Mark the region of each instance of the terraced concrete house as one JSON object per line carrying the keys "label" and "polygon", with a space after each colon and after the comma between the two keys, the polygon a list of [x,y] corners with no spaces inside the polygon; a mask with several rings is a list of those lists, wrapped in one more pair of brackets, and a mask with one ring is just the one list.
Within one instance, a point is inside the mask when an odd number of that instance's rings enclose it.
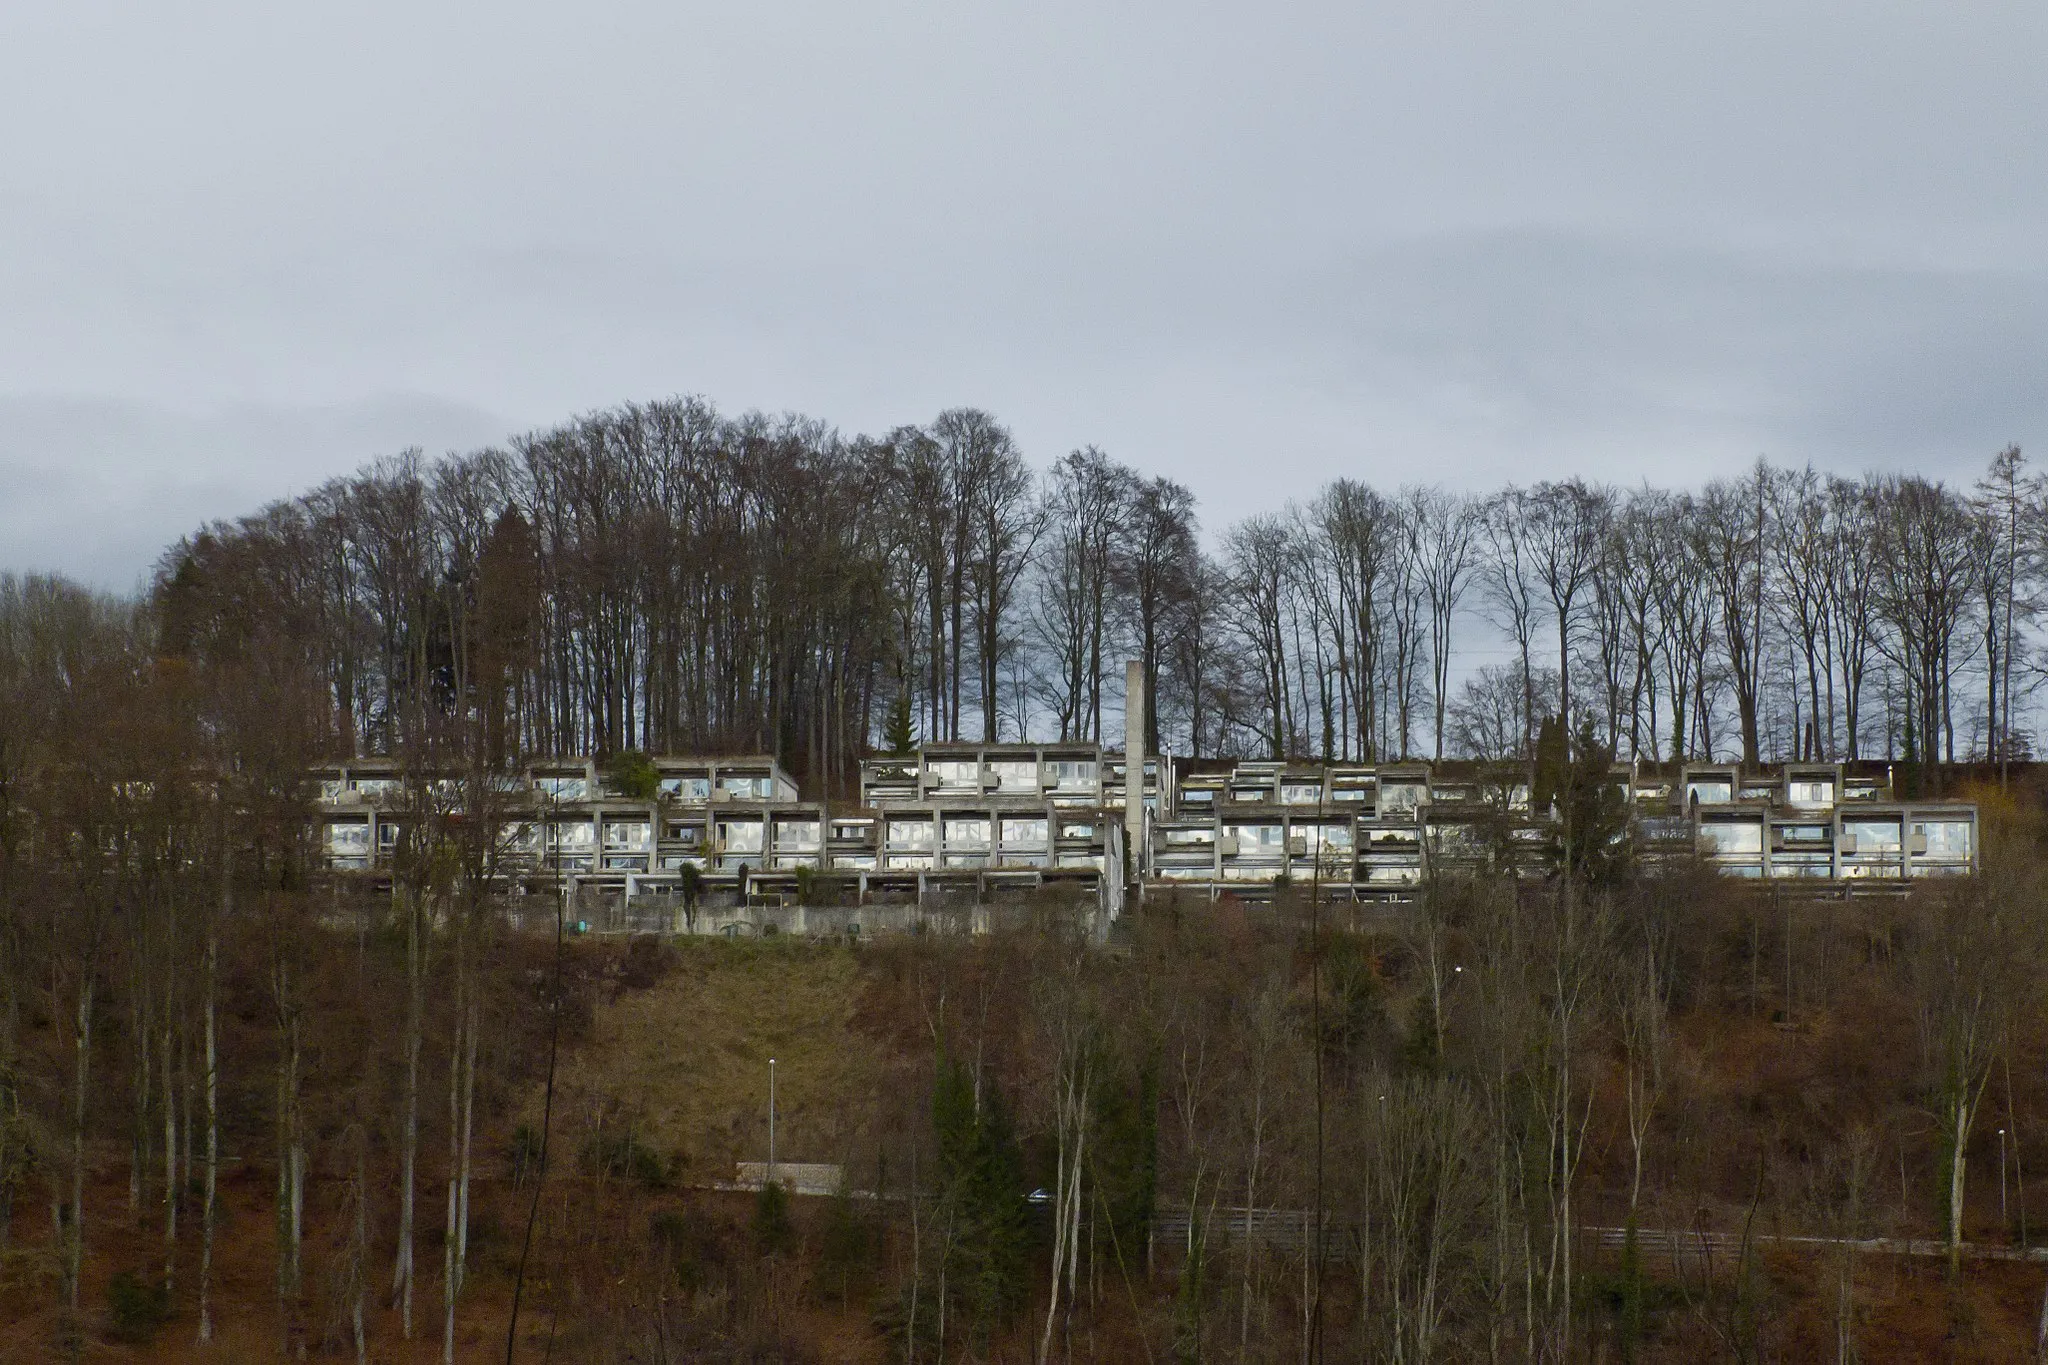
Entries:
{"label": "terraced concrete house", "polygon": [[[510,890],[595,897],[636,923],[695,922],[695,912],[823,907],[983,907],[1057,892],[1114,920],[1131,894],[1269,899],[1283,886],[1339,901],[1406,901],[1435,873],[1547,877],[1557,868],[1559,821],[1554,808],[1535,809],[1528,765],[1197,762],[1147,757],[1134,780],[1123,756],[1086,744],[928,744],[909,755],[864,761],[855,803],[809,802],[771,756],[653,759],[653,794],[624,795],[589,758],[540,763],[490,783],[491,869]],[[1897,891],[1921,879],[1971,874],[1979,864],[1978,810],[1970,803],[1898,800],[1885,764],[1789,764],[1758,772],[1718,763],[1647,768],[1618,763],[1607,774],[1619,818],[1606,836],[1642,864],[1693,858],[1726,875],[1820,893]],[[322,850],[337,873],[387,881],[408,831],[437,820],[445,830],[469,818],[460,782],[409,777],[390,761],[364,760],[318,772]]]}

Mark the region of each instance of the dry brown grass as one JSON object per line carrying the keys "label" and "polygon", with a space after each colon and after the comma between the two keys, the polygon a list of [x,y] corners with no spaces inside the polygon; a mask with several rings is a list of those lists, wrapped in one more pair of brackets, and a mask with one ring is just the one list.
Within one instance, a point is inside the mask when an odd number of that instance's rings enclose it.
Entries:
{"label": "dry brown grass", "polygon": [[[580,1145],[597,1126],[630,1123],[641,1140],[665,1157],[678,1151],[685,1155],[684,1178],[694,1181],[730,1178],[734,1161],[765,1159],[769,1057],[777,1061],[778,1158],[793,1161],[846,1161],[857,1150],[883,1071],[882,1047],[853,1026],[864,986],[858,949],[770,939],[763,942],[686,942],[673,949],[664,974],[649,989],[623,989],[597,1007],[588,1035],[563,1055],[555,1140]],[[528,1105],[530,1123],[538,1114],[538,1095]]]}

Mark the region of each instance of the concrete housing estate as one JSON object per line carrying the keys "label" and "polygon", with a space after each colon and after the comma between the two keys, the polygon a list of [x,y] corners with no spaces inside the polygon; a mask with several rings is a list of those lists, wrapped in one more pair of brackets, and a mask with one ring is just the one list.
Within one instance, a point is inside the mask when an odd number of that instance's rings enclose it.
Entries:
{"label": "concrete housing estate", "polygon": [[[1489,871],[1538,878],[1555,867],[1555,814],[1533,808],[1528,764],[1203,762],[1146,757],[1134,783],[1123,755],[1092,745],[935,743],[906,756],[865,760],[856,803],[808,801],[772,757],[654,758],[658,790],[651,799],[622,796],[588,758],[536,764],[500,785],[497,869],[509,885],[529,892],[570,891],[583,902],[629,911],[631,924],[702,928],[767,923],[752,912],[834,907],[858,919],[868,907],[981,907],[1034,894],[1063,893],[1112,920],[1132,895],[1191,894],[1265,900],[1284,884],[1339,902],[1409,900],[1433,873]],[[1609,777],[1626,808],[1626,837],[1644,862],[1694,856],[1722,873],[1819,893],[1897,890],[1923,878],[1971,874],[1979,864],[1979,813],[1970,803],[1897,800],[1887,764],[1803,763],[1750,771],[1733,764],[1614,765]],[[407,781],[395,762],[362,759],[320,771],[321,844],[331,868],[374,880],[387,877],[404,828],[437,784]]]}

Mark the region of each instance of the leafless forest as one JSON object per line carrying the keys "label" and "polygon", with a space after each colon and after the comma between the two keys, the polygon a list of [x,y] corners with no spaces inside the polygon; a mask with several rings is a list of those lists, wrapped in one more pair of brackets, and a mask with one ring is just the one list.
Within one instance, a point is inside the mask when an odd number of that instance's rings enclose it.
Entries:
{"label": "leafless forest", "polygon": [[[1967,493],[1908,478],[1851,483],[1769,468],[1689,494],[1549,484],[1487,498],[1336,483],[1291,513],[1231,525],[1205,549],[1187,491],[1084,450],[1035,475],[993,419],[963,410],[876,441],[681,403],[609,413],[497,450],[431,464],[406,456],[172,547],[146,601],[116,601],[47,578],[0,582],[0,1353],[5,1359],[1152,1360],[2006,1359],[2038,1350],[2048,1310],[2032,1186],[2048,1166],[2042,793],[2019,724],[2043,496],[2011,450]],[[1573,865],[1541,886],[1443,878],[1395,909],[1320,906],[1313,888],[1283,887],[1268,908],[1148,901],[1109,950],[1087,948],[1049,905],[986,937],[930,933],[879,943],[580,941],[510,932],[495,897],[493,778],[522,757],[567,752],[771,750],[818,787],[843,787],[857,756],[911,734],[1102,734],[1113,660],[1151,661],[1162,742],[1187,754],[1524,754],[1535,721],[1563,710],[1642,755],[1894,755],[1985,810],[1984,875],[1888,898],[1780,898],[1676,863],[1650,875]],[[311,837],[307,766],[349,752],[391,752],[420,772],[420,820],[374,896],[323,875]],[[859,1198],[797,1199],[716,1188],[762,1152],[760,1060],[786,1063],[784,1159],[840,1163]],[[1490,646],[1510,663],[1465,671],[1458,658]]]}
{"label": "leafless forest", "polygon": [[1697,490],[1615,489],[1570,480],[1477,495],[1339,480],[1280,512],[1201,531],[1194,496],[1169,478],[1144,478],[1090,446],[1035,472],[997,420],[974,409],[851,441],[815,420],[723,416],[690,399],[600,413],[495,449],[433,461],[405,454],[238,521],[219,523],[166,553],[161,574],[162,626],[179,649],[202,653],[260,642],[321,692],[322,743],[340,754],[394,752],[410,709],[476,697],[481,651],[503,672],[496,742],[528,753],[774,751],[816,790],[844,790],[851,758],[882,738],[895,706],[923,739],[1062,737],[1115,740],[1121,658],[1142,658],[1157,694],[1147,752],[1372,758],[1516,755],[1543,714],[1588,718],[1623,757],[2003,759],[2028,755],[2025,700],[2039,674],[2028,646],[2048,535],[2048,502],[2016,447],[1997,454],[1969,490],[1896,475],[1853,480],[1768,466]]}

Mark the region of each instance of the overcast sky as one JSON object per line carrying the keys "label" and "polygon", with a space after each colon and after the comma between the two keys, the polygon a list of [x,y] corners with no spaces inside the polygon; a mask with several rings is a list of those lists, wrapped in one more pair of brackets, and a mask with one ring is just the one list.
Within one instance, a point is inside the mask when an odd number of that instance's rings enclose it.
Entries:
{"label": "overcast sky", "polygon": [[1195,486],[1211,525],[1309,493],[1332,475],[1477,486],[1560,474],[1692,484],[1761,455],[1848,471],[1911,467],[1966,483],[2002,443],[2048,446],[2048,8],[2038,4],[1325,4],[638,3],[113,4],[17,0],[0,8],[0,569],[59,569],[115,589],[133,586],[167,540],[405,446],[472,447],[594,407],[679,393],[829,418],[850,434],[977,404],[1004,418],[1039,464],[1083,442]]}

